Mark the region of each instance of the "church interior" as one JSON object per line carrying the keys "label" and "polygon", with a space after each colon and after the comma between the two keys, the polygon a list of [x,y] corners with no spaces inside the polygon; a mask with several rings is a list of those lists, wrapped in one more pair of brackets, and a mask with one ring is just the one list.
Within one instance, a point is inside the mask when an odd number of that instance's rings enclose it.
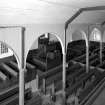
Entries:
{"label": "church interior", "polygon": [[105,2],[104,0],[87,0],[89,1],[81,0],[63,0],[65,1],[57,0],[7,0],[1,0],[0,3],[0,105],[104,105],[105,103],[105,40],[105,6],[103,5]]}

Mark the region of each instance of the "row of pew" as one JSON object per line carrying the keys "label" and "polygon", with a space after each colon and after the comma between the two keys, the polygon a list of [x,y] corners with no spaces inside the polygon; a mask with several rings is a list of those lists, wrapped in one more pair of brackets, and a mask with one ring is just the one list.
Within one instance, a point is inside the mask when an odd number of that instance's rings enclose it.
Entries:
{"label": "row of pew", "polygon": [[86,73],[86,68],[84,65],[83,67],[79,64],[77,63],[68,68],[70,70],[68,71],[67,72],[67,77],[66,81],[67,79],[66,83],[67,81],[66,86],[66,94],[67,98],[71,96],[73,95],[71,94],[76,94],[76,97],[78,97],[79,102],[82,102],[95,87],[103,78],[105,76],[105,72],[102,72],[95,68],[93,69],[90,68],[89,73]]}
{"label": "row of pew", "polygon": [[[104,57],[105,57],[103,52],[103,63],[101,64],[100,65],[99,58],[99,43],[95,42],[90,42],[89,53],[89,57],[90,65],[91,65],[98,68],[89,68],[89,73],[86,73],[86,65],[85,67],[86,61],[86,48],[84,40],[78,40],[80,41],[75,41],[71,43],[68,44],[67,51],[66,59],[67,59],[68,66],[66,69],[66,75],[67,73],[66,82],[66,96],[68,101],[72,95],[73,94],[74,94],[78,97],[79,103],[82,103],[84,99],[85,100],[88,95],[98,84],[103,78],[105,76],[105,72],[103,70],[103,72],[97,69],[99,68],[105,69],[103,68],[105,68],[104,64],[105,64]],[[45,87],[50,87],[49,86],[53,84],[54,84],[54,86],[55,92],[56,92],[62,89],[62,55],[61,48],[55,46],[59,46],[58,41],[56,45],[56,43],[49,43],[48,45],[48,39],[47,41],[47,45],[43,45],[45,46],[34,50],[31,50],[28,55],[26,67],[25,76],[25,82],[28,82],[34,79],[36,75],[36,73],[38,74],[39,82],[39,87],[42,88],[43,88],[43,80],[45,80]],[[5,84],[4,85],[0,85],[0,89],[4,89],[5,91],[9,85],[10,86],[12,87],[14,86],[19,83],[18,82],[19,72],[17,64],[15,60],[11,60],[9,61],[0,63],[0,78],[1,84]],[[7,93],[4,94],[0,99],[2,103],[1,105],[7,105],[3,103],[7,100],[11,100],[12,98],[11,99],[12,96],[15,97],[13,103],[7,104],[8,105],[13,105],[14,102],[16,102],[17,104],[18,105],[18,85],[17,86],[17,88],[13,88],[11,91],[7,96],[9,98],[5,98]],[[34,97],[36,97],[34,101],[32,104],[29,102],[27,103],[25,104],[28,105],[30,103],[29,105],[32,105],[35,103],[39,103],[36,105],[41,105],[40,100],[40,98],[37,98],[37,96]],[[30,88],[28,91],[27,89],[25,93],[26,98],[27,100],[27,93],[31,93]],[[46,48],[47,50],[45,51],[44,49]],[[29,100],[30,98],[32,96],[29,96]],[[4,88],[3,86],[5,86],[5,89]],[[83,65],[80,64],[82,63]],[[46,89],[47,92],[47,88]]]}
{"label": "row of pew", "polygon": [[[69,46],[67,49],[68,53],[67,58],[68,67],[66,68],[70,70],[68,71],[67,69],[66,87],[66,94],[68,105],[72,104],[71,103],[74,105],[76,104],[73,104],[73,101],[75,103],[76,98],[78,102],[78,104],[83,105],[84,105],[86,101],[90,98],[93,93],[92,93],[98,85],[103,79],[105,76],[104,66],[105,62],[104,46],[103,46],[102,57],[102,65],[100,62],[100,44],[99,42],[94,42],[90,41],[89,44],[89,71],[90,72],[86,73],[86,48],[85,44],[83,40],[79,40],[68,44],[72,47],[70,48]],[[70,51],[71,53],[71,55],[69,55]],[[77,55],[75,55],[75,53],[79,54]],[[74,101],[73,100],[73,96],[74,98],[75,96]],[[76,52],[74,52],[75,51],[76,49]],[[104,43],[102,44],[104,45]],[[73,47],[73,50],[72,49]]]}
{"label": "row of pew", "polygon": [[[6,57],[4,61],[0,62],[0,105],[15,105],[13,104],[17,105],[16,104],[18,105],[19,101],[19,70],[18,65],[15,58],[14,57],[13,55],[11,60],[11,57],[7,58]],[[32,63],[27,62],[26,64],[25,77],[25,83],[27,83],[36,78],[36,69],[35,65],[30,64]],[[32,95],[28,95],[31,94],[31,89],[29,88],[25,90],[25,98],[27,101],[27,97],[28,98]],[[6,59],[8,59],[10,60],[6,60]]]}
{"label": "row of pew", "polygon": [[[80,41],[75,41],[69,44],[67,48],[67,53],[66,57],[68,65],[68,66],[66,69],[67,78],[66,79],[66,94],[67,100],[69,100],[73,93],[78,98],[78,102],[80,103],[84,103],[82,102],[87,99],[87,97],[95,88],[104,77],[105,76],[105,72],[104,71],[100,71],[99,68],[104,67],[104,50],[103,51],[103,63],[101,64],[100,65],[99,50],[99,46],[100,46],[99,42],[95,42],[91,41],[89,43],[90,47],[89,48],[89,58],[90,64],[89,73],[86,73],[86,65],[85,67],[86,61],[86,50],[85,41],[83,40],[78,40]],[[40,88],[43,84],[43,78],[45,81],[45,86],[48,87],[53,84],[54,84],[54,86],[55,92],[61,90],[62,88],[62,61],[60,59],[56,61],[56,63],[59,61],[61,61],[60,63],[56,65],[50,62],[47,62],[45,63],[47,66],[50,65],[50,64],[54,66],[46,69],[46,70],[44,70],[41,68],[44,68],[45,69],[46,67],[39,67],[43,65],[43,63],[41,63],[42,59],[38,58],[37,57],[38,49],[37,49],[36,53],[32,54],[32,51],[31,53],[33,61],[31,60],[28,61],[30,62],[38,68],[39,68],[39,71],[41,71],[41,74],[39,74],[39,86]],[[91,66],[94,66],[92,69]],[[36,57],[38,60],[37,62]],[[54,63],[54,58],[53,61]]]}
{"label": "row of pew", "polygon": [[[47,38],[43,39],[39,39],[38,44],[38,48],[34,50],[30,50],[29,54],[28,55],[27,62],[29,62],[36,66],[37,70],[37,72],[39,79],[39,88],[43,88],[43,80],[45,80],[46,94],[48,89],[49,91],[49,89],[46,88],[48,87],[54,83],[56,92],[58,89],[59,91],[59,87],[62,88],[62,80],[61,82],[62,78],[62,57],[63,59],[62,55],[63,57],[62,53],[62,49],[59,41],[49,41],[49,39]],[[61,86],[58,86],[58,83],[60,79],[60,81],[59,85]]]}
{"label": "row of pew", "polygon": [[[59,42],[50,42],[47,40],[45,41],[44,39],[44,43],[42,40],[40,43],[40,45],[38,45],[38,49],[32,50],[29,53],[27,59],[26,67],[25,72],[25,83],[27,83],[36,78],[36,73],[41,72],[39,76],[39,81],[40,81],[42,81],[44,77],[45,80],[46,78],[46,86],[47,86],[53,82],[57,81],[57,79],[59,77],[58,73],[59,72],[61,71],[62,67],[62,59],[61,46]],[[15,58],[14,59],[14,55],[13,58],[7,58],[10,60],[2,60],[0,63],[0,105],[18,105],[19,99],[19,72],[18,65]],[[25,89],[25,103],[26,105],[30,105],[30,102],[26,101],[33,97],[32,96],[31,90],[32,91],[29,87],[26,91]],[[37,96],[34,96],[36,100],[35,103],[39,103],[40,102],[40,98],[37,98]],[[56,78],[52,77],[51,74],[52,73],[53,75],[57,74],[58,76],[55,76]],[[41,85],[43,85],[39,82],[39,86]],[[61,77],[61,72],[60,75]]]}
{"label": "row of pew", "polygon": [[[78,96],[79,102],[82,102],[91,91],[91,90],[95,88],[98,83],[102,80],[105,74],[105,73],[98,70],[98,68],[94,68],[94,69],[90,67],[89,73],[87,75],[86,70],[86,65],[85,67],[86,61],[86,49],[85,42],[84,40],[80,40],[78,41],[74,41],[73,43],[69,43],[68,47],[67,48],[67,53],[66,57],[68,65],[68,67],[66,69],[67,78],[66,79],[66,90],[67,100],[72,94],[76,93],[74,94],[78,93]],[[57,64],[57,66],[50,62],[46,63],[48,62],[44,63],[49,65],[46,66],[50,65],[50,64],[54,66],[43,71],[42,69],[44,66],[41,68],[42,67],[38,67],[44,65],[41,63],[42,59],[36,57],[37,56],[37,52],[35,55],[35,53],[33,54],[31,53],[33,61],[28,61],[30,62],[37,66],[43,74],[39,75],[39,82],[40,88],[43,84],[43,79],[45,79],[45,86],[47,87],[52,84],[54,84],[54,86],[55,92],[61,89],[62,83],[62,63]],[[92,42],[92,41],[88,44],[90,44],[89,51],[89,55],[90,65],[97,67],[101,67],[99,59],[99,46],[100,46],[99,42]],[[56,63],[61,60],[56,61],[55,59]],[[72,62],[72,60],[76,62],[77,63]],[[37,62],[36,58],[39,60]],[[83,65],[79,64],[82,63]],[[39,50],[35,51],[38,52],[38,51]],[[104,59],[104,54],[103,57]],[[53,61],[54,63],[54,60]],[[104,65],[104,62],[103,63]]]}
{"label": "row of pew", "polygon": [[[75,41],[68,43],[67,48],[67,52],[66,56],[67,62],[70,60],[80,56],[86,53],[86,45],[85,40],[79,40]],[[89,53],[91,53],[95,51],[97,50],[95,49],[99,49],[100,45],[100,43],[99,42],[89,41]]]}

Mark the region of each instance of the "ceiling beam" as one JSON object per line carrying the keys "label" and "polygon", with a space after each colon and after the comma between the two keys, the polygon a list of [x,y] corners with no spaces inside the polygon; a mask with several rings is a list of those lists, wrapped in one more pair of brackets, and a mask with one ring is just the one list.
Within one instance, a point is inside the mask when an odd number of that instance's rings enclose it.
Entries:
{"label": "ceiling beam", "polygon": [[88,7],[79,9],[71,18],[66,21],[65,25],[65,29],[67,29],[69,24],[73,22],[72,21],[76,19],[82,12],[92,11],[105,10],[105,6],[98,6],[94,7]]}
{"label": "ceiling beam", "polygon": [[66,21],[65,25],[65,29],[67,29],[68,25],[69,24],[77,17],[82,13],[82,9],[80,9],[67,21]]}
{"label": "ceiling beam", "polygon": [[81,9],[85,12],[86,11],[96,11],[101,10],[105,10],[105,6],[97,6],[93,7],[89,7],[83,8]]}

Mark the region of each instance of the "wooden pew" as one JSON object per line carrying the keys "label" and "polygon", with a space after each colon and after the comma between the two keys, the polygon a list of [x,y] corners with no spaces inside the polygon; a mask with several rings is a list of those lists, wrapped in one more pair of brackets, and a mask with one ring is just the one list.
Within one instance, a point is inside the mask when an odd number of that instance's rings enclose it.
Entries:
{"label": "wooden pew", "polygon": [[[58,82],[58,81],[62,80],[62,70],[59,69],[57,71],[55,71],[55,74],[54,71],[52,73],[50,72],[48,75],[46,75],[45,79],[46,79],[46,86],[50,85],[51,83]],[[77,71],[75,69],[78,69],[81,67],[79,64],[75,64],[75,65],[73,64],[71,67],[70,70],[69,69],[66,70],[67,71],[67,75],[69,75],[69,72],[71,76],[73,72],[78,72],[78,70]],[[79,73],[76,73],[79,74]],[[60,71],[59,70],[60,70]],[[57,71],[58,71],[58,72]],[[71,78],[72,78],[72,77]]]}
{"label": "wooden pew", "polygon": [[0,77],[4,82],[7,78],[7,76],[3,73],[0,71]]}
{"label": "wooden pew", "polygon": [[88,64],[93,65],[96,61],[97,63],[98,58],[93,59],[95,60],[90,61],[90,63]]}
{"label": "wooden pew", "polygon": [[35,66],[32,64],[28,62],[26,63],[25,74],[25,82],[28,82],[36,78],[37,70],[36,71],[36,66]]}
{"label": "wooden pew", "polygon": [[32,70],[30,69],[35,69],[36,67],[32,64],[28,62],[26,64],[26,68]]}
{"label": "wooden pew", "polygon": [[75,63],[77,64],[74,64],[71,66],[70,67],[68,63],[68,67],[67,70],[68,68],[67,73],[68,76],[70,72],[71,74],[71,72],[81,68],[81,65],[79,63]]}
{"label": "wooden pew", "polygon": [[19,72],[18,64],[17,63],[13,61],[10,61],[6,63],[9,67],[11,67],[14,71]]}
{"label": "wooden pew", "polygon": [[104,69],[105,67],[105,61],[103,61],[101,65],[100,63],[97,67]]}
{"label": "wooden pew", "polygon": [[[1,100],[0,102],[0,105],[19,105],[19,92],[16,90],[11,90],[15,92],[14,93],[10,92],[8,93],[8,97],[5,96],[7,95],[3,96],[7,98],[3,98],[2,102]],[[29,93],[30,93],[31,90],[30,89],[26,89],[25,92],[25,96]],[[17,89],[19,90],[18,87]]]}
{"label": "wooden pew", "polygon": [[79,76],[80,75],[85,72],[84,68],[78,68],[80,69],[76,69],[75,72],[74,72],[71,74],[67,76],[67,80],[68,82],[71,81],[69,82],[74,81],[75,77]]}
{"label": "wooden pew", "polygon": [[2,63],[2,67],[12,75],[13,77],[17,77],[18,73],[11,68],[7,65],[4,63]]}
{"label": "wooden pew", "polygon": [[84,89],[81,93],[79,97],[81,103],[82,101],[82,104],[80,105],[85,105],[83,103],[89,98],[90,98],[89,94],[94,94],[92,92],[96,86],[102,79],[105,75],[105,72],[101,74],[97,72],[96,77],[94,81],[90,83],[90,85]]}
{"label": "wooden pew", "polygon": [[80,80],[76,82],[73,86],[70,86],[70,87],[66,89],[66,92],[67,96],[68,96],[74,92],[74,91],[78,91],[76,90],[84,84],[82,83],[88,80],[86,79],[88,79],[94,74],[94,70],[90,70],[92,71],[90,72]]}
{"label": "wooden pew", "polygon": [[51,76],[51,75],[55,75],[57,73],[62,71],[62,65],[60,65],[56,67],[51,69],[48,71],[39,76],[39,79],[47,78]]}
{"label": "wooden pew", "polygon": [[91,64],[89,65],[96,66],[100,64],[100,62],[98,58],[97,58],[89,63]]}
{"label": "wooden pew", "polygon": [[11,88],[7,88],[7,89],[1,92],[0,93],[0,102],[1,102],[9,97],[10,97],[16,93],[19,92],[18,85],[14,85],[16,86],[12,86]]}
{"label": "wooden pew", "polygon": [[84,54],[82,55],[77,57],[72,60],[78,61],[80,61],[85,58],[86,58],[86,54]]}
{"label": "wooden pew", "polygon": [[46,72],[41,74],[40,76],[39,74],[39,85],[41,85],[41,82],[44,78],[46,81],[46,86],[49,85],[55,81],[61,80],[59,78],[63,77],[62,76],[62,65],[60,65]]}
{"label": "wooden pew", "polygon": [[12,77],[12,75],[6,70],[4,68],[1,63],[0,65],[0,71],[6,75],[7,77],[7,79],[11,79]]}

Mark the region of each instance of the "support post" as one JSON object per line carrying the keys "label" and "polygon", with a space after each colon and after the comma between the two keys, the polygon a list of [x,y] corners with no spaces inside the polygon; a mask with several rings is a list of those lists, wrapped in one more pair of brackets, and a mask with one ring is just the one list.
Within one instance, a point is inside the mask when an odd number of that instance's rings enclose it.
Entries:
{"label": "support post", "polygon": [[36,87],[38,91],[39,88],[39,75],[37,73],[36,78]]}
{"label": "support post", "polygon": [[100,64],[102,64],[102,38],[101,36],[100,45]]}
{"label": "support post", "polygon": [[55,95],[55,84],[54,81],[51,85],[51,92],[50,93],[51,97]]}
{"label": "support post", "polygon": [[24,82],[24,69],[20,68],[19,75],[19,105],[24,105],[24,87],[25,89]]}
{"label": "support post", "polygon": [[102,55],[103,45],[103,27],[101,26],[100,25],[101,29],[101,33],[100,46],[100,64],[102,64],[103,58],[102,60],[103,53]]}
{"label": "support post", "polygon": [[64,101],[65,104],[66,102],[66,95],[65,91],[66,85],[66,29],[65,27],[64,34],[64,42],[63,55],[63,70],[62,74],[63,78],[62,76],[63,89],[63,95],[65,103]]}
{"label": "support post", "polygon": [[88,32],[86,38],[85,37],[86,43],[86,73],[90,72],[89,71],[89,25],[88,28]]}
{"label": "support post", "polygon": [[66,58],[65,60],[66,56],[67,55],[63,54],[63,92],[65,93],[66,81]]}
{"label": "support post", "polygon": [[24,105],[24,92],[25,88],[24,77],[24,72],[25,68],[24,70],[25,63],[24,65],[25,61],[25,58],[24,60],[25,54],[25,29],[26,28],[22,27],[21,32],[21,61],[20,62],[21,66],[20,64],[19,78],[19,105]]}
{"label": "support post", "polygon": [[86,73],[90,72],[89,71],[89,48],[90,47],[86,46]]}
{"label": "support post", "polygon": [[43,93],[46,94],[46,81],[47,80],[43,79]]}

